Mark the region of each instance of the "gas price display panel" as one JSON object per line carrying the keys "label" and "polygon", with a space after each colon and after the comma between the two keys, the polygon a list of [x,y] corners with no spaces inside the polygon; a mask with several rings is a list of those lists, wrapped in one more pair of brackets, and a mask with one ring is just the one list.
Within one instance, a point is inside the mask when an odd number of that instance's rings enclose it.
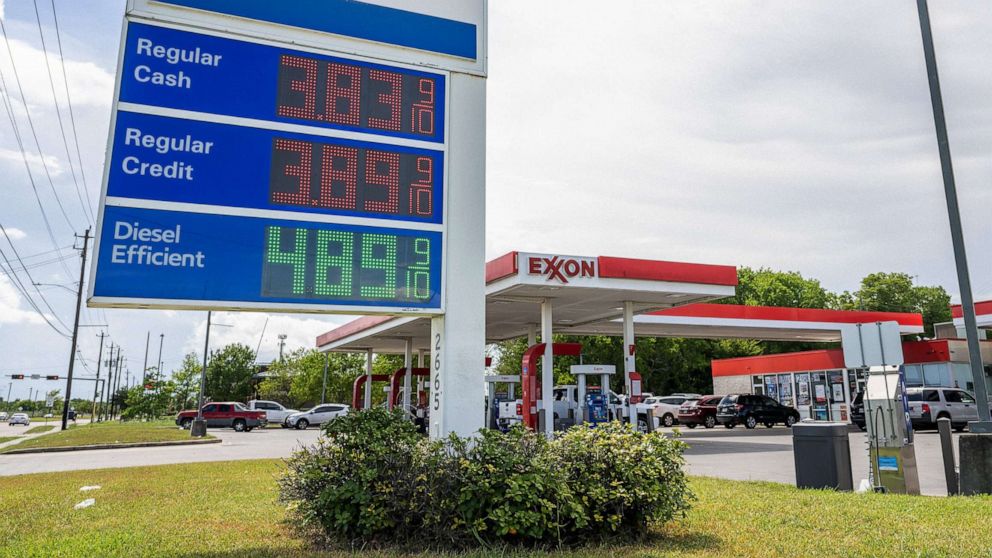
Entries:
{"label": "gas price display panel", "polygon": [[446,77],[442,74],[316,54],[226,38],[130,22],[125,46],[120,97],[124,102],[238,117],[286,122],[441,143],[444,139],[444,120]]}
{"label": "gas price display panel", "polygon": [[226,308],[318,312],[438,313],[442,311],[446,156],[445,129],[447,74],[280,47],[273,44],[129,21],[122,50],[119,96],[115,110],[92,296],[95,305],[179,308]]}
{"label": "gas price display panel", "polygon": [[440,271],[441,233],[433,232],[215,215],[106,206],[94,296],[105,296],[183,300],[211,300],[227,303],[306,303],[311,305],[331,303],[344,306],[431,309],[440,308]]}

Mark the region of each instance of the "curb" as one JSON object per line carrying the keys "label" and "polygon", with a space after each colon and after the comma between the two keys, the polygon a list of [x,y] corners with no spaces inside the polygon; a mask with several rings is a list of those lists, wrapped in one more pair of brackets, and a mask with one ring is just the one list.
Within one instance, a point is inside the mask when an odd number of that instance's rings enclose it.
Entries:
{"label": "curb", "polygon": [[159,442],[146,442],[115,444],[108,444],[43,448],[18,449],[14,449],[4,452],[0,452],[0,455],[65,452],[92,450],[118,449],[190,445],[216,444],[223,441],[219,438],[205,440],[171,441]]}

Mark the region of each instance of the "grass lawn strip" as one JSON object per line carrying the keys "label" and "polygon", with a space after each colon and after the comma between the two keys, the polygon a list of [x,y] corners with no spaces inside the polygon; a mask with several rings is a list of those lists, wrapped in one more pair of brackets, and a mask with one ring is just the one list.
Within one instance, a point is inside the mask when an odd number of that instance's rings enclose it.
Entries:
{"label": "grass lawn strip", "polygon": [[19,439],[21,437],[17,436],[0,436],[0,444],[1,444],[15,440]]}
{"label": "grass lawn strip", "polygon": [[153,442],[187,441],[191,438],[188,431],[179,429],[169,421],[156,421],[154,422],[107,422],[92,424],[75,425],[64,431],[25,440],[24,442],[3,448],[0,452],[25,449],[134,443]]}
{"label": "grass lawn strip", "polygon": [[55,426],[38,426],[28,429],[24,434],[38,434],[48,432],[55,429]]}
{"label": "grass lawn strip", "polygon": [[[388,551],[359,553],[310,551],[285,520],[285,508],[277,502],[276,478],[284,468],[280,460],[256,460],[0,477],[0,492],[8,509],[31,510],[31,514],[8,514],[6,527],[0,531],[0,556],[20,557],[77,556],[131,557],[214,556],[291,557],[400,556]],[[540,556],[619,557],[731,556],[735,558],[833,556],[899,557],[904,556],[951,557],[988,556],[992,550],[992,497],[942,498],[804,491],[784,485],[694,478],[691,485],[699,498],[686,520],[655,529],[652,537],[642,543],[613,547],[595,547],[552,553],[500,549],[448,555],[453,556],[536,557]],[[73,505],[92,496],[95,506],[74,512]],[[99,484],[102,489],[81,494],[79,487]]]}

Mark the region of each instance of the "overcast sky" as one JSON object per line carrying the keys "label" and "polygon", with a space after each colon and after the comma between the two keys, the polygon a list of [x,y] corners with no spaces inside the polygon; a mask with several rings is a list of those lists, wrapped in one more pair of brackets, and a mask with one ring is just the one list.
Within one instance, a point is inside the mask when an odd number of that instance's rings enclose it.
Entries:
{"label": "overcast sky", "polygon": [[[513,250],[619,256],[768,267],[816,276],[831,290],[853,290],[862,276],[873,271],[903,271],[957,292],[915,3],[903,1],[773,0],[746,2],[523,0],[491,0],[488,97],[487,258]],[[83,204],[97,206],[120,37],[123,0],[55,0],[82,160],[79,168],[69,128],[69,156],[63,142],[32,1],[0,0],[10,49],[41,148],[35,146],[6,46],[0,42],[0,62],[41,202],[46,206],[56,244],[49,237],[6,112],[0,108],[0,219],[36,282],[73,286],[79,261],[68,248],[89,222]],[[992,96],[992,2],[933,0],[931,12],[974,287],[977,294],[992,294]],[[0,275],[0,395],[6,397],[7,373],[65,374],[69,341],[51,329],[4,276]],[[141,370],[147,331],[153,336],[150,363],[156,361],[159,335],[164,334],[164,368],[173,369],[187,351],[202,352],[205,312],[86,310],[84,324],[109,324],[110,339],[122,345],[132,371]],[[261,341],[260,361],[277,353],[277,334],[286,333],[290,347],[312,346],[315,335],[350,318],[252,314],[218,314],[214,321],[234,326],[212,329],[212,346],[240,340],[253,347]],[[52,64],[56,97],[68,128],[68,112],[49,0],[38,0],[42,25]],[[74,299],[63,287],[39,287],[59,318],[70,325]],[[81,329],[81,348],[88,370],[95,370],[99,328]],[[26,396],[29,388],[54,389],[57,383],[14,382],[13,397]],[[74,394],[92,394],[92,382],[79,382]],[[66,219],[54,201],[53,187],[65,207]],[[57,260],[56,245],[66,257],[65,268]]]}

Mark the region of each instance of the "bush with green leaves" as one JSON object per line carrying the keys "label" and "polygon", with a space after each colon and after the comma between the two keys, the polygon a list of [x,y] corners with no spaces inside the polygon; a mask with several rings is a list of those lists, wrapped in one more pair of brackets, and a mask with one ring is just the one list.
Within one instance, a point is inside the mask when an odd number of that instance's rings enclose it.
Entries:
{"label": "bush with green leaves", "polygon": [[318,444],[298,451],[288,462],[288,470],[280,481],[281,495],[305,535],[340,546],[391,546],[446,549],[513,544],[532,546],[559,546],[633,538],[645,534],[650,524],[669,522],[685,514],[692,500],[683,468],[683,443],[660,433],[643,434],[622,423],[574,428],[551,439],[520,428],[506,433],[484,431],[476,438],[449,437],[435,442],[422,437],[402,415],[375,409],[344,416],[328,424]]}

